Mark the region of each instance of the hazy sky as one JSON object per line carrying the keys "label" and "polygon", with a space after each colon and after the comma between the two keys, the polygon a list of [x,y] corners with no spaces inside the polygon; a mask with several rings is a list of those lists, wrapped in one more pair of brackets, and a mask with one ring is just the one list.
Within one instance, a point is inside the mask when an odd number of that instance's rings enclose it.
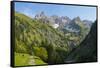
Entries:
{"label": "hazy sky", "polygon": [[38,13],[41,11],[44,11],[46,15],[50,16],[53,15],[63,16],[67,16],[71,19],[73,19],[73,18],[78,16],[83,20],[87,19],[85,20],[91,20],[92,21],[96,20],[96,7],[91,7],[81,6],[77,6],[73,5],[75,6],[71,5],[62,5],[48,4],[33,3],[19,2],[15,2],[15,11],[25,14],[31,17],[33,17]]}

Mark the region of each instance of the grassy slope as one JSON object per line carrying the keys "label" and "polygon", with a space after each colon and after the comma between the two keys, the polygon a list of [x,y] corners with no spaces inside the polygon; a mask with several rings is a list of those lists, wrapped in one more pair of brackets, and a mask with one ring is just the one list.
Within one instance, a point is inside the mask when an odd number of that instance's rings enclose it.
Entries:
{"label": "grassy slope", "polygon": [[[29,59],[29,55],[28,54],[16,53],[15,54],[15,65],[18,66],[23,65],[21,66],[27,65],[29,60],[27,59]],[[24,56],[23,57],[23,55],[24,55]]]}
{"label": "grassy slope", "polygon": [[[40,21],[34,20],[24,15],[19,13],[15,13],[15,36],[16,40],[15,51],[17,53],[28,54],[32,56],[36,56],[38,57],[47,63],[53,64],[56,63],[63,63],[63,61],[67,54],[70,50],[69,46],[67,44],[67,40],[62,33],[55,29],[51,26],[47,24],[45,24]],[[42,63],[43,62],[38,60],[40,59],[34,61],[36,61],[36,66],[39,63],[44,64],[44,62]],[[20,59],[20,61],[22,57],[20,57],[14,60]],[[25,61],[26,62],[27,62],[27,59],[26,58],[29,56],[26,56]],[[21,61],[19,65],[23,64],[24,62],[21,63]],[[24,63],[26,64],[28,63],[26,63]]]}
{"label": "grassy slope", "polygon": [[[39,57],[35,56],[32,56],[28,54],[22,53],[15,53],[15,65],[18,66],[22,66],[33,65],[37,65],[46,64],[46,63],[42,61]],[[34,60],[34,63],[33,64],[29,62],[32,60]],[[31,57],[32,57],[32,58],[31,59]]]}

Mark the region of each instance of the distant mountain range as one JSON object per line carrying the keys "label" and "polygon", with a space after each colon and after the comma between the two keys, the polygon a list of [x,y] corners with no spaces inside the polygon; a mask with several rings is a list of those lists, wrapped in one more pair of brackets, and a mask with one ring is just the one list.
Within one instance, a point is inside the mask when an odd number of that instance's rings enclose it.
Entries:
{"label": "distant mountain range", "polygon": [[92,26],[93,22],[88,20],[83,20],[84,24],[89,28]]}
{"label": "distant mountain range", "polygon": [[93,22],[88,20],[81,20],[80,17],[75,17],[75,18],[71,20],[70,18],[66,16],[62,16],[60,17],[56,15],[48,16],[42,11],[43,12],[41,12],[37,14],[36,14],[34,19],[40,20],[44,23],[48,23],[52,25],[50,26],[54,26],[52,27],[62,29],[69,31],[70,32],[79,33],[80,32],[80,28],[84,26],[86,28],[90,28]]}

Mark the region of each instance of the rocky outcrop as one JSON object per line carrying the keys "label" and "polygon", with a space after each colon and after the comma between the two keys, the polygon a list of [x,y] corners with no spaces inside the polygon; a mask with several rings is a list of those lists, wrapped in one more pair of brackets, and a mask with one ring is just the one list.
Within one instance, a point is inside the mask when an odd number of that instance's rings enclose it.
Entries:
{"label": "rocky outcrop", "polygon": [[81,44],[75,49],[71,52],[65,61],[67,63],[81,62],[93,62],[97,61],[97,22],[95,22],[92,26],[90,32],[89,33]]}

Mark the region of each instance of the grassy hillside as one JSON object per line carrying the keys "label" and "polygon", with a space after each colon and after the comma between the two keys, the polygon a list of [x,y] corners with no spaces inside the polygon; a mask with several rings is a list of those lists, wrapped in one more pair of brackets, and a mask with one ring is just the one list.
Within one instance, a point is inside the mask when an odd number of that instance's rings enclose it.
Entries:
{"label": "grassy hillside", "polygon": [[[15,39],[16,43],[15,48],[15,53],[27,54],[31,56],[36,56],[40,58],[43,62],[50,64],[59,63],[63,63],[65,58],[66,58],[66,57],[70,50],[70,48],[67,44],[67,38],[64,37],[64,34],[63,34],[57,30],[53,28],[53,27],[48,24],[44,24],[43,22],[35,20],[32,19],[27,16],[24,15],[16,12],[15,15]],[[17,60],[15,59],[20,59],[22,58],[21,56],[17,58],[14,59]],[[17,65],[22,65],[24,62],[20,63]],[[19,56],[15,54],[16,57]],[[26,58],[24,59],[27,59],[27,55]],[[27,62],[27,60],[24,61]],[[35,63],[36,65],[38,64],[36,63]]]}
{"label": "grassy hillside", "polygon": [[35,65],[48,64],[44,62],[40,59],[40,58],[36,56],[32,56],[28,54],[22,53],[15,53],[15,66],[22,66]]}

